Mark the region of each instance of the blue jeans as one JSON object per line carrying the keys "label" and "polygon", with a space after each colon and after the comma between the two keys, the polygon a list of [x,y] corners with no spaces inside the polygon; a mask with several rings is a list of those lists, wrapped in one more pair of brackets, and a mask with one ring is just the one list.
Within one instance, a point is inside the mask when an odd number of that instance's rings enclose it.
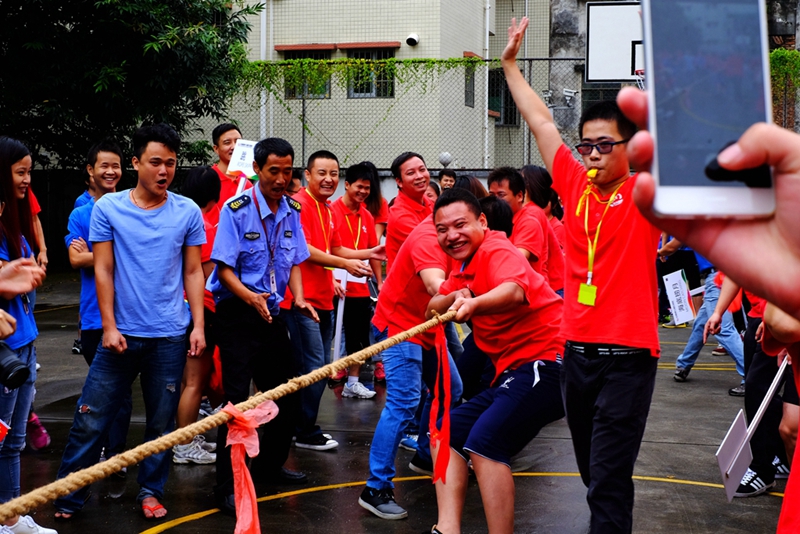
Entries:
{"label": "blue jeans", "polygon": [[[714,276],[709,275],[706,279],[705,286],[704,302],[698,311],[687,345],[676,361],[676,368],[683,369],[690,369],[695,363],[703,346],[703,336],[704,328],[718,301],[720,290],[714,282]],[[740,376],[744,377],[743,343],[739,334],[736,330],[731,313],[727,310],[722,317],[721,330],[715,337],[733,359],[736,365],[736,369]]]}
{"label": "blue jeans", "polygon": [[[383,352],[383,360],[386,373],[386,401],[374,434],[370,450],[370,476],[366,485],[375,489],[394,488],[392,480],[396,474],[395,463],[399,442],[408,423],[414,416],[419,403],[423,380],[433,392],[436,379],[435,366],[428,363],[435,358],[432,351],[426,351],[419,345],[406,341],[389,348]],[[421,456],[430,458],[429,441],[427,435],[430,410],[430,397],[421,419],[419,438],[420,451],[425,450]],[[462,389],[461,380],[452,357],[449,357],[451,377],[451,397],[454,403],[461,397]],[[387,338],[387,333],[379,331],[372,325],[373,333],[378,342]],[[434,370],[432,377],[429,372],[423,373],[423,359],[429,364],[424,367]]]}
{"label": "blue jeans", "polygon": [[[316,323],[311,319],[294,310],[281,314],[285,319],[291,338],[297,370],[300,375],[309,373],[327,364],[331,359],[331,348],[334,326],[332,310],[315,309],[319,317],[320,322]],[[301,399],[301,418],[297,427],[296,436],[303,439],[308,439],[322,433],[320,427],[316,424],[320,402],[327,383],[323,380],[304,388],[300,391]]]}
{"label": "blue jeans", "polygon": [[34,385],[36,378],[36,349],[31,343],[14,351],[30,371],[30,375],[26,382],[16,389],[10,391],[4,387],[0,390],[0,418],[11,427],[8,434],[4,440],[0,442],[0,502],[4,503],[20,495],[20,452],[25,448],[26,426],[34,395]]}
{"label": "blue jeans", "polygon": [[[100,346],[92,363],[76,408],[74,419],[57,477],[61,478],[97,463],[101,448],[135,378],[139,375],[146,409],[146,424],[144,441],[151,441],[174,430],[174,420],[178,404],[186,355],[185,335],[164,338],[145,338],[126,336],[127,350],[121,355]],[[140,487],[137,502],[151,496],[161,500],[170,468],[171,450],[146,458],[139,464],[138,481]],[[73,513],[81,509],[89,490],[85,487],[67,496],[56,500],[54,504],[59,511]]]}

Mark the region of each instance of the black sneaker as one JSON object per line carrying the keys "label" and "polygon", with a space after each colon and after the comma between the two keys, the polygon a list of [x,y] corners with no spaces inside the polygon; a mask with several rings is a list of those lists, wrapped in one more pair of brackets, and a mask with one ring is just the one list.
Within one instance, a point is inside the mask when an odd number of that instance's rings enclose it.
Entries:
{"label": "black sneaker", "polygon": [[82,353],[82,349],[81,342],[79,339],[75,339],[73,343],[72,350],[71,348],[72,353],[77,355]]}
{"label": "black sneaker", "polygon": [[324,451],[336,448],[338,446],[338,442],[327,435],[329,434],[318,434],[309,438],[297,438],[295,441],[295,446],[299,448],[311,449],[312,450]]}
{"label": "black sneaker", "polygon": [[389,488],[382,490],[371,488],[366,486],[358,500],[358,504],[380,518],[390,520],[397,520],[407,518],[408,512],[398,505],[394,499],[393,490]]}
{"label": "black sneaker", "polygon": [[753,497],[765,492],[776,485],[774,480],[768,483],[763,480],[756,472],[748,468],[734,496],[735,497]]}
{"label": "black sneaker", "polygon": [[776,455],[771,465],[775,468],[776,473],[775,476],[776,479],[788,479],[790,472],[790,467],[781,461],[781,459]]}
{"label": "black sneaker", "polygon": [[677,368],[673,376],[674,380],[677,382],[685,382],[691,369],[687,368]]}
{"label": "black sneaker", "polygon": [[433,467],[432,462],[422,459],[418,452],[416,453],[408,465],[409,469],[415,472],[423,475],[432,476],[433,474]]}
{"label": "black sneaker", "polygon": [[745,384],[743,383],[741,384],[728,390],[729,395],[731,396],[740,397],[744,397],[745,395]]}

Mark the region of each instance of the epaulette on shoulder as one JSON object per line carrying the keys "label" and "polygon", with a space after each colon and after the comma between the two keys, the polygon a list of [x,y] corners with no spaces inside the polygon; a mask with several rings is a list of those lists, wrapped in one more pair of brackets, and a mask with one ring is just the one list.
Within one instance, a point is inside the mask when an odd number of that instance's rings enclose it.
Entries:
{"label": "epaulette on shoulder", "polygon": [[253,199],[248,195],[242,194],[227,203],[228,207],[233,211],[236,211],[250,203]]}
{"label": "epaulette on shoulder", "polygon": [[285,197],[289,206],[298,212],[301,212],[301,205],[299,202],[288,196]]}

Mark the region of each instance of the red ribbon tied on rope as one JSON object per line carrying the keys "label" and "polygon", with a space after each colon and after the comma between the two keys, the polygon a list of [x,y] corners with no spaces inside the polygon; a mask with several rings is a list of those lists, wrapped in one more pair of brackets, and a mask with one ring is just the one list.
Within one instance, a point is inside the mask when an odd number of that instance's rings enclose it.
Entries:
{"label": "red ribbon tied on rope", "polygon": [[[450,369],[446,338],[443,324],[440,324],[433,329],[435,334],[435,349],[437,356],[437,374],[433,401],[431,410],[429,427],[431,436],[430,441],[431,450],[438,446],[438,452],[433,471],[433,483],[440,479],[446,484],[446,473],[450,457],[450,422],[451,386]],[[441,428],[437,427],[440,409],[442,411]]]}
{"label": "red ribbon tied on rope", "polygon": [[277,405],[272,401],[268,401],[247,412],[242,412],[229,402],[222,410],[233,417],[228,423],[227,445],[231,445],[231,460],[234,477],[234,486],[235,504],[237,521],[234,534],[261,534],[255,491],[250,473],[246,464],[245,451],[251,459],[259,454],[259,443],[256,429],[261,425],[275,418],[279,410]]}

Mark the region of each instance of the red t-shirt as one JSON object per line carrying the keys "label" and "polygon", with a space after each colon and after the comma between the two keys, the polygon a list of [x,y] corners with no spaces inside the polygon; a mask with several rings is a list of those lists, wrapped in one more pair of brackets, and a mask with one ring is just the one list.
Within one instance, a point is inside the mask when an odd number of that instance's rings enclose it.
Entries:
{"label": "red t-shirt", "polygon": [[[588,259],[587,238],[584,226],[584,206],[579,217],[576,213],[577,205],[587,185],[586,168],[573,157],[567,146],[562,145],[555,156],[553,166],[553,187],[564,201],[565,216],[562,221],[566,231],[566,263],[564,316],[561,333],[565,340],[577,342],[620,345],[629,347],[649,349],[652,356],[657,357],[660,352],[657,327],[657,304],[656,253],[660,231],[654,227],[640,214],[633,201],[634,175],[624,183],[611,203],[603,221],[597,247],[592,282],[597,288],[595,307],[578,303],[579,285],[587,281]],[[606,206],[589,195],[589,234],[593,241],[596,229]]]}
{"label": "red t-shirt", "polygon": [[220,199],[216,206],[210,211],[208,219],[214,226],[218,226],[220,212],[226,201],[235,195],[238,188],[239,181],[243,179],[244,183],[243,191],[253,187],[253,184],[244,173],[239,172],[237,176],[233,177],[225,174],[219,169],[218,164],[213,164],[212,168],[219,175],[221,184],[220,195]]}
{"label": "red t-shirt", "polygon": [[389,217],[389,208],[388,203],[385,198],[382,198],[382,203],[380,209],[378,213],[374,218],[374,222],[377,224],[387,224]]}
{"label": "red t-shirt", "polygon": [[[341,197],[331,204],[334,217],[334,223],[340,239],[342,246],[356,250],[365,250],[377,246],[377,237],[374,219],[363,203],[359,205],[358,214],[354,214],[344,203]],[[365,283],[347,282],[346,297],[370,297],[369,286]]]}
{"label": "red t-shirt", "polygon": [[534,270],[546,278],[547,276],[547,240],[541,224],[532,210],[522,208],[513,216],[513,231],[510,239],[514,246],[525,250],[532,254],[528,261]]}
{"label": "red t-shirt", "polygon": [[386,271],[389,272],[392,264],[402,244],[419,222],[432,213],[433,204],[423,196],[423,205],[413,200],[400,190],[392,206],[389,210],[389,214],[385,245],[386,249],[387,261]]}
{"label": "red t-shirt", "polygon": [[527,210],[534,215],[541,227],[546,241],[546,277],[550,286],[554,291],[563,289],[564,285],[564,276],[565,262],[562,248],[548,219],[544,211],[538,206],[532,203],[528,203],[523,207],[523,211]]}
{"label": "red t-shirt", "polygon": [[745,290],[747,298],[751,305],[751,308],[747,315],[752,318],[762,319],[764,311],[766,304],[766,300],[754,294],[749,291]]}
{"label": "red t-shirt", "polygon": [[[415,228],[409,234],[397,254],[395,267],[383,285],[372,322],[381,332],[387,328],[390,337],[424,322],[428,304],[432,296],[427,291],[419,274],[422,270],[432,268],[440,269],[446,273],[450,271],[450,259],[439,246],[435,227],[430,214]],[[434,334],[429,331],[408,340],[429,350],[434,344]]]}
{"label": "red t-shirt", "polygon": [[[215,210],[211,210],[203,215],[203,219],[206,236],[206,243],[201,246],[201,263],[203,263],[211,261],[211,255],[217,231],[217,226],[210,222],[209,215]],[[215,311],[215,302],[212,293],[206,289],[204,291],[204,306],[211,311]]]}
{"label": "red t-shirt", "polygon": [[32,188],[30,186],[28,190],[28,195],[31,212],[32,216],[38,215],[42,211],[37,199],[33,192]]}
{"label": "red t-shirt", "polygon": [[565,247],[566,239],[564,227],[561,221],[556,217],[554,216],[549,219],[550,224],[553,229],[562,251]]}
{"label": "red t-shirt", "polygon": [[[305,188],[301,188],[292,198],[301,204],[301,222],[307,243],[324,252],[330,252],[333,248],[341,246],[330,203],[314,200]],[[333,310],[333,299],[334,295],[332,270],[307,260],[300,264],[305,301],[319,310]],[[284,309],[290,309],[293,299],[291,292],[287,286],[285,298],[280,307]]]}
{"label": "red t-shirt", "polygon": [[[517,252],[503,232],[487,231],[484,240],[464,269],[455,268],[439,289],[439,293],[445,295],[462,288],[468,288],[477,296],[483,295],[504,283],[512,282],[524,289],[526,302],[518,306],[505,308],[502,312],[473,316],[472,325],[476,345],[492,359],[496,369],[495,379],[506,369],[514,369],[533,360],[554,360],[563,347],[563,341],[559,337],[563,301],[548,285],[544,277],[534,271],[529,264]],[[496,267],[502,264],[502,269]]]}

